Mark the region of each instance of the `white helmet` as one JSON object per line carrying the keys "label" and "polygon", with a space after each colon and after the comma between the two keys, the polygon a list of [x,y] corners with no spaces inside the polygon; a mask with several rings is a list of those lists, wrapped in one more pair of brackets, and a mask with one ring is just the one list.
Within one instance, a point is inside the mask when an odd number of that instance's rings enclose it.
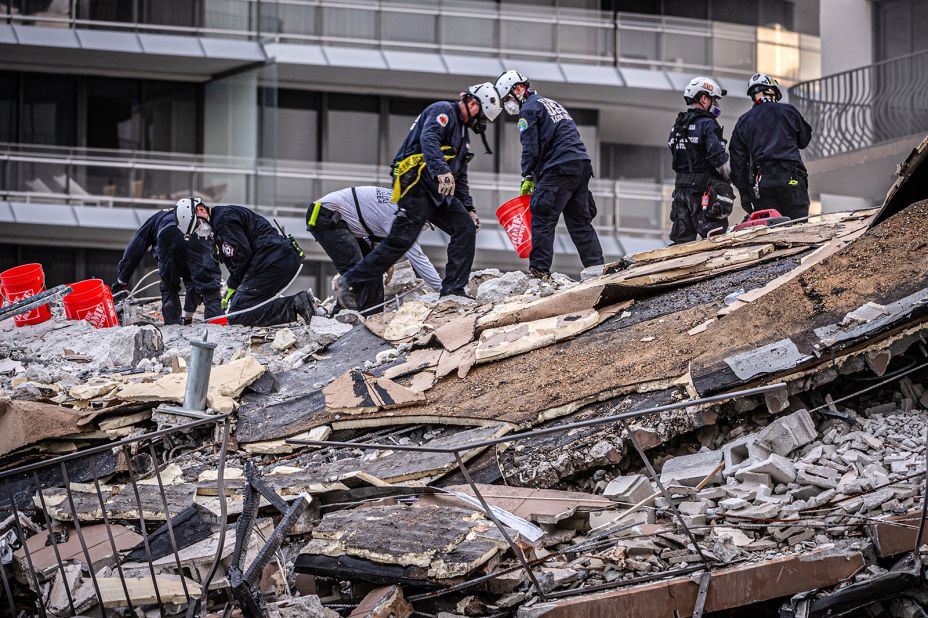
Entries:
{"label": "white helmet", "polygon": [[528,78],[516,70],[508,70],[501,74],[497,79],[495,83],[495,87],[501,99],[503,99],[510,94],[513,88],[518,85],[523,84],[530,89],[530,84]]}
{"label": "white helmet", "polygon": [[778,81],[766,74],[759,73],[754,75],[749,79],[747,95],[752,98],[757,92],[771,90],[775,91],[775,100],[779,102],[782,98],[782,93],[779,87]]}
{"label": "white helmet", "polygon": [[200,198],[192,197],[184,198],[177,201],[174,208],[175,220],[177,226],[186,238],[190,236],[197,228],[199,223],[196,213],[196,207],[204,204]]}
{"label": "white helmet", "polygon": [[700,94],[705,94],[711,97],[720,98],[726,95],[727,91],[721,88],[717,82],[713,79],[705,76],[699,76],[692,79],[687,85],[684,90],[683,96],[686,103],[690,104],[694,103]]}
{"label": "white helmet", "polygon": [[468,88],[468,93],[479,101],[483,115],[491,122],[497,118],[501,112],[500,98],[494,86],[488,81],[483,83],[474,85]]}

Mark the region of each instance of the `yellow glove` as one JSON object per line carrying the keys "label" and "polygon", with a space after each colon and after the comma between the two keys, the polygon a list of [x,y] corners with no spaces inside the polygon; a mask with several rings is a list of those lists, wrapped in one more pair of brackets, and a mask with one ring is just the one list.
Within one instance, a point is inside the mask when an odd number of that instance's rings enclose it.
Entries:
{"label": "yellow glove", "polygon": [[519,195],[521,196],[528,195],[532,194],[535,189],[535,181],[530,179],[526,179],[522,181]]}
{"label": "yellow glove", "polygon": [[221,301],[221,307],[223,311],[227,310],[230,302],[236,290],[232,288],[228,288],[224,296]]}

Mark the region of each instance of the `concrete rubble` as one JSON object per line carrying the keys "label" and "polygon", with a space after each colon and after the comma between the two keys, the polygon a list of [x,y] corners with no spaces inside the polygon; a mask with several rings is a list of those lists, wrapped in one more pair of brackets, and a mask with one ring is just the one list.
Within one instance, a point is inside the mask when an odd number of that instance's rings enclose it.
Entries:
{"label": "concrete rubble", "polygon": [[[422,287],[408,265],[397,265],[386,292],[405,295],[380,314],[340,313],[282,327],[160,326],[155,305],[132,307],[132,325],[102,330],[61,317],[27,329],[0,323],[0,556],[19,611],[56,616],[144,613],[219,615],[231,597],[243,616],[642,616],[737,615],[822,616],[856,609],[872,616],[915,616],[928,609],[917,538],[925,493],[928,369],[925,360],[928,210],[898,184],[883,210],[829,215],[781,228],[761,228],[634,255],[571,279],[557,274],[544,283],[521,272],[473,272],[468,298],[442,299]],[[177,429],[166,420],[184,399],[191,345],[205,334],[215,347],[205,420],[229,418],[231,437],[223,449],[222,423]],[[65,464],[43,464],[66,454]]]}

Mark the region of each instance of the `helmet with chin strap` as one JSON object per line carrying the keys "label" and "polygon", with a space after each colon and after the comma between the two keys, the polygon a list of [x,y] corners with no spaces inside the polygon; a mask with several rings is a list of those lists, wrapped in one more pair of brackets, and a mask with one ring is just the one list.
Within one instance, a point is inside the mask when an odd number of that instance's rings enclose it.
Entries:
{"label": "helmet with chin strap", "polygon": [[747,94],[752,99],[756,93],[761,92],[772,91],[776,101],[782,100],[782,93],[779,87],[778,81],[766,74],[757,73],[753,75],[749,80]]}
{"label": "helmet with chin strap", "polygon": [[199,223],[196,211],[197,206],[205,206],[205,203],[200,198],[192,197],[182,198],[176,202],[174,209],[175,218],[175,222],[177,226],[187,239],[196,229]]}
{"label": "helmet with chin strap", "polygon": [[685,104],[690,105],[696,102],[700,96],[704,94],[712,98],[720,98],[726,95],[727,91],[721,88],[719,84],[714,79],[703,76],[699,76],[692,79],[685,88],[683,93]]}
{"label": "helmet with chin strap", "polygon": [[479,102],[482,113],[488,121],[493,122],[498,117],[501,112],[500,98],[494,86],[488,81],[483,83],[474,85],[469,88],[467,94],[474,98]]}
{"label": "helmet with chin strap", "polygon": [[[507,70],[496,79],[495,88],[498,93],[501,100],[505,101],[510,94],[520,108],[525,99],[526,94],[531,87],[528,78],[516,70]],[[504,103],[504,107],[509,115],[517,115],[517,111],[514,107],[508,106]],[[519,85],[525,86],[525,90],[521,95],[517,95],[512,91]]]}

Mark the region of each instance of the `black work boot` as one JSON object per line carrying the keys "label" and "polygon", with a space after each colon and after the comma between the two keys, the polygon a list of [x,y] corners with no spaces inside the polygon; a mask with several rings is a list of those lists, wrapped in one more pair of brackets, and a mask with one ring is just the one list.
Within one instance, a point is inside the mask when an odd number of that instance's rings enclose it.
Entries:
{"label": "black work boot", "polygon": [[534,268],[530,268],[530,276],[534,278],[540,279],[542,283],[546,283],[550,282],[551,278],[551,274],[549,272],[545,272],[538,270]]}
{"label": "black work boot", "polygon": [[312,296],[306,291],[302,291],[295,295],[293,301],[294,310],[298,316],[302,317],[305,323],[309,324],[314,313],[314,304]]}
{"label": "black work boot", "polygon": [[357,311],[359,306],[356,293],[351,287],[347,285],[342,277],[340,277],[335,280],[335,291],[336,299],[343,308]]}

